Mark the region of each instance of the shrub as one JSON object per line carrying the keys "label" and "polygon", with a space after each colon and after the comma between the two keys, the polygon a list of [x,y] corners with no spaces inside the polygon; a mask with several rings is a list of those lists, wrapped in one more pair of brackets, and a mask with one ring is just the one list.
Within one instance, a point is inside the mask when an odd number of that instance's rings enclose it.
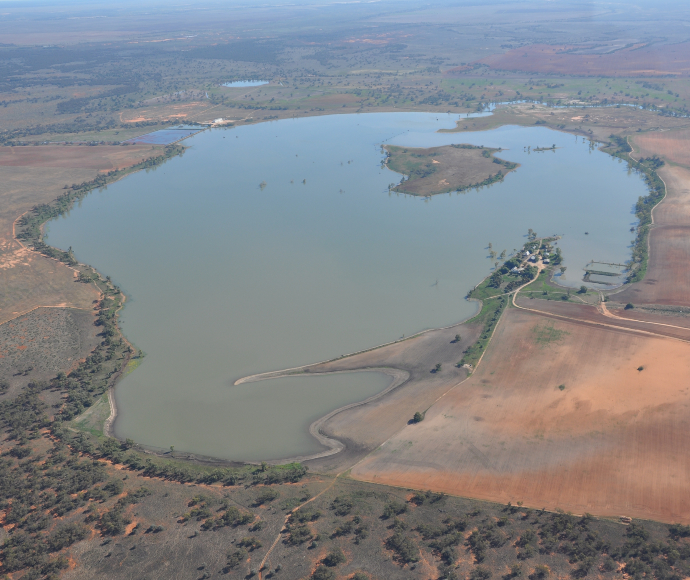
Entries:
{"label": "shrub", "polygon": [[346,561],[345,556],[340,548],[336,547],[330,552],[326,556],[323,561],[324,564],[329,567],[334,567]]}
{"label": "shrub", "polygon": [[387,519],[396,515],[400,515],[407,512],[408,508],[407,504],[393,500],[387,504],[384,508],[383,513],[383,518]]}
{"label": "shrub", "polygon": [[387,539],[385,544],[388,549],[395,552],[397,560],[403,563],[417,562],[419,559],[419,550],[411,539],[403,534],[401,531],[396,531],[392,536]]}
{"label": "shrub", "polygon": [[545,564],[541,564],[536,566],[534,572],[529,576],[530,580],[542,580],[550,575],[550,569]]}
{"label": "shrub", "polygon": [[54,531],[48,538],[48,543],[49,551],[54,552],[58,551],[73,544],[75,542],[83,540],[88,534],[86,527],[77,523],[71,523],[63,526]]}
{"label": "shrub", "polygon": [[335,511],[335,515],[342,516],[348,515],[351,511],[354,505],[351,499],[347,498],[343,496],[337,496],[331,504],[331,509]]}
{"label": "shrub", "polygon": [[335,577],[335,573],[324,565],[319,565],[312,574],[311,579],[314,580],[333,580]]}
{"label": "shrub", "polygon": [[245,560],[247,556],[247,552],[243,550],[236,550],[236,551],[228,553],[227,558],[227,567],[232,569],[236,568]]}
{"label": "shrub", "polygon": [[248,548],[250,552],[261,547],[262,547],[262,543],[255,537],[251,536],[249,537],[244,537],[239,541],[237,545],[244,548]]}
{"label": "shrub", "polygon": [[267,503],[269,503],[276,499],[280,495],[279,492],[273,489],[267,488],[262,491],[254,500],[254,506],[258,507]]}
{"label": "shrub", "polygon": [[472,571],[470,575],[470,580],[487,580],[492,577],[492,572],[487,568],[480,566],[476,566]]}

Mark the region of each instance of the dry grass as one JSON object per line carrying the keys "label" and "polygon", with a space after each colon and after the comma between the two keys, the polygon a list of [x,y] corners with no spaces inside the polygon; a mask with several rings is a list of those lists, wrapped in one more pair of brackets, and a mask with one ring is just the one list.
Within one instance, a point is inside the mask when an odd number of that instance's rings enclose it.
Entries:
{"label": "dry grass", "polygon": [[352,470],[354,478],[401,486],[434,490],[495,501],[524,501],[527,505],[615,516],[626,515],[670,521],[690,521],[690,502],[684,488],[690,472],[690,461],[684,451],[689,443],[690,395],[686,380],[690,369],[690,344],[546,318],[537,314],[513,309],[508,311],[481,366],[470,380],[450,391],[427,412],[425,422],[407,427]]}

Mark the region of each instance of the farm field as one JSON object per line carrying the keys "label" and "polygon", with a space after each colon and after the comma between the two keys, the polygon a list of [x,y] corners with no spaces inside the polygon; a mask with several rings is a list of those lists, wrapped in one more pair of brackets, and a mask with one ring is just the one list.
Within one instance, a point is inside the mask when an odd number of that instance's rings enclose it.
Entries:
{"label": "farm field", "polygon": [[690,130],[686,129],[675,131],[651,132],[640,135],[636,135],[631,139],[636,155],[643,157],[648,157],[656,155],[674,163],[688,167],[690,167]]}
{"label": "farm field", "polygon": [[639,43],[601,54],[595,52],[597,47],[582,45],[548,45],[538,44],[511,50],[503,54],[486,57],[480,61],[496,70],[514,70],[526,72],[546,74],[567,71],[569,75],[604,76],[629,76],[648,77],[676,75],[687,76],[690,72],[690,44],[685,43],[666,45]]}
{"label": "farm field", "polygon": [[612,296],[613,301],[626,303],[653,304],[690,306],[690,272],[686,266],[690,257],[690,170],[680,167],[665,166],[658,171],[659,175],[667,185],[667,197],[654,211],[654,226],[649,234],[650,259],[647,275],[643,281]]}
{"label": "farm field", "polygon": [[613,516],[624,515],[670,521],[690,521],[690,507],[682,483],[688,476],[690,465],[681,450],[687,445],[690,395],[684,378],[690,370],[690,344],[546,318],[531,312],[508,309],[483,362],[471,378],[451,390],[427,411],[424,422],[408,426],[352,469],[352,477],[377,483],[432,490],[500,502],[524,501],[526,505]]}

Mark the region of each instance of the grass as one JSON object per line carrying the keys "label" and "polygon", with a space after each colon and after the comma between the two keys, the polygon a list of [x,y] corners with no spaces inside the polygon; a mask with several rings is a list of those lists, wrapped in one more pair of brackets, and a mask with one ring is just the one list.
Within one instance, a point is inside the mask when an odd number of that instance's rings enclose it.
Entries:
{"label": "grass", "polygon": [[549,346],[559,343],[563,338],[565,336],[569,334],[567,331],[560,330],[554,327],[553,321],[542,325],[538,324],[532,328],[531,332],[535,343],[542,347]]}

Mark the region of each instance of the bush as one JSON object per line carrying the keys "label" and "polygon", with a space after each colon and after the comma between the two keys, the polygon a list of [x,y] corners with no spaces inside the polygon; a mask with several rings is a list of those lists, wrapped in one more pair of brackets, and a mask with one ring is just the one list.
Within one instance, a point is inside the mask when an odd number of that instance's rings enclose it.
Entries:
{"label": "bush", "polygon": [[324,565],[319,565],[312,574],[311,579],[314,580],[334,580],[335,576],[335,573]]}
{"label": "bush", "polygon": [[487,580],[492,577],[492,572],[487,568],[480,566],[476,566],[472,571],[470,575],[470,580]]}
{"label": "bush", "polygon": [[387,504],[384,508],[383,513],[383,518],[387,519],[394,516],[403,514],[403,513],[407,512],[408,508],[407,504],[399,502],[393,500]]}
{"label": "bush", "polygon": [[331,509],[335,511],[335,515],[342,516],[348,515],[351,511],[354,505],[351,499],[347,498],[343,496],[337,496],[331,504]]}
{"label": "bush", "polygon": [[54,531],[48,538],[48,543],[49,551],[54,552],[58,551],[73,544],[75,542],[83,540],[88,534],[86,527],[80,524],[72,523],[63,526]]}
{"label": "bush", "polygon": [[402,563],[418,562],[419,558],[419,550],[411,539],[405,536],[401,531],[398,531],[387,539],[385,544],[388,549],[396,553],[396,559]]}
{"label": "bush", "polygon": [[340,548],[336,547],[324,558],[323,562],[326,566],[330,567],[334,567],[346,561],[345,556]]}
{"label": "bush", "polygon": [[228,553],[227,558],[227,567],[231,569],[237,568],[247,557],[247,552],[243,550],[236,550],[236,551]]}
{"label": "bush", "polygon": [[550,575],[550,569],[545,565],[541,564],[536,566],[534,572],[529,576],[530,580],[542,580],[546,578]]}
{"label": "bush", "polygon": [[255,499],[254,504],[257,507],[271,502],[276,499],[280,495],[278,491],[268,488],[260,493]]}

